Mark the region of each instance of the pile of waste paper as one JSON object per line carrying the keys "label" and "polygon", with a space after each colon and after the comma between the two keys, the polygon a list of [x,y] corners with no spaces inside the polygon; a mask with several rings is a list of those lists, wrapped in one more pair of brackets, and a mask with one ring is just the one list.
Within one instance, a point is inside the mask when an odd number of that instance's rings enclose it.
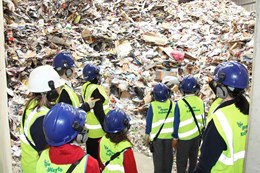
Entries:
{"label": "pile of waste paper", "polygon": [[146,112],[151,99],[149,94],[157,82],[164,82],[172,89],[172,100],[177,100],[182,96],[178,89],[178,84],[186,74],[193,74],[199,81],[201,88],[200,96],[205,102],[207,109],[215,96],[208,86],[208,82],[212,77],[212,73],[216,65],[224,61],[236,60],[245,64],[251,73],[252,69],[255,21],[257,13],[247,11],[229,0],[196,0],[191,2],[179,4],[177,0],[72,0],[3,0],[4,16],[5,56],[8,85],[8,95],[9,115],[12,143],[12,151],[14,172],[20,172],[20,149],[19,132],[21,116],[28,91],[26,86],[29,74],[34,68],[43,64],[51,64],[55,54],[62,50],[69,50],[75,59],[78,68],[73,84],[79,95],[80,89],[84,82],[82,75],[82,69],[86,63],[91,63],[100,66],[104,85],[110,97],[110,104],[112,108],[117,107],[125,110],[131,117],[131,127],[130,136],[134,145],[135,151],[151,155],[144,144],[145,122]]}

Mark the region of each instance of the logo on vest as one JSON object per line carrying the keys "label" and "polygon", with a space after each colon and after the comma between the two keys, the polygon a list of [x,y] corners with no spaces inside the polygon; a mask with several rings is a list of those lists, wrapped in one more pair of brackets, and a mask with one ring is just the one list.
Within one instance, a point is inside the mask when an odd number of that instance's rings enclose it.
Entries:
{"label": "logo on vest", "polygon": [[168,112],[168,108],[162,108],[161,106],[157,106],[158,110],[159,110],[158,113],[159,114],[166,114]]}
{"label": "logo on vest", "polygon": [[48,172],[54,173],[63,172],[63,171],[61,167],[55,168],[53,168],[48,160],[44,160],[44,167],[45,167],[47,172],[50,173]]}
{"label": "logo on vest", "polygon": [[[200,110],[201,109],[194,107],[196,106],[191,106],[192,110],[195,112],[199,112]],[[187,109],[186,108],[186,113],[190,113],[191,112],[188,106],[189,105],[185,105],[185,106]]]}
{"label": "logo on vest", "polygon": [[[106,146],[104,146],[106,151],[106,155],[110,157],[114,155],[115,153],[105,145]],[[116,158],[119,159],[119,157]]]}
{"label": "logo on vest", "polygon": [[237,122],[238,127],[241,129],[240,136],[244,136],[247,135],[247,131],[248,125],[245,125],[241,122]]}

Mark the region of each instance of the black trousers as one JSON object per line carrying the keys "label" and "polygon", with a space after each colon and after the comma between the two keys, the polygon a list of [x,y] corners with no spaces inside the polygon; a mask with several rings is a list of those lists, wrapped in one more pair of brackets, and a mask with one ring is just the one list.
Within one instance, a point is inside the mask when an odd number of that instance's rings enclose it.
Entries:
{"label": "black trousers", "polygon": [[192,173],[196,166],[197,162],[198,153],[200,140],[200,137],[196,137],[196,138],[189,140],[179,140],[177,146],[176,162],[177,166],[177,173],[186,173],[186,171],[188,160],[189,162],[188,173]]}
{"label": "black trousers", "polygon": [[88,138],[87,142],[86,143],[86,150],[87,154],[91,155],[93,157],[98,160],[98,156],[99,158],[98,153],[99,143],[98,141],[102,138]]}
{"label": "black trousers", "polygon": [[172,143],[172,139],[155,139],[157,140],[153,142],[154,146],[153,158],[154,168],[154,173],[170,173],[172,172],[173,160],[173,152]]}

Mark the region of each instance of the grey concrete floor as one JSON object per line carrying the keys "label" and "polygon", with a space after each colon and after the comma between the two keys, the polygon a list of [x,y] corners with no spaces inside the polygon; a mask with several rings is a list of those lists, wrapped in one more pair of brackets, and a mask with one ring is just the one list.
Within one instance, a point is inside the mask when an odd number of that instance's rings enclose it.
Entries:
{"label": "grey concrete floor", "polygon": [[141,153],[135,152],[134,153],[134,154],[136,161],[138,172],[139,173],[153,173],[153,171],[154,171],[152,158],[145,155]]}
{"label": "grey concrete floor", "polygon": [[[152,157],[149,157],[141,153],[135,152],[134,153],[134,154],[137,166],[138,172],[139,173],[153,173],[154,171],[154,169]],[[176,173],[176,166],[175,159],[174,157],[172,173]]]}

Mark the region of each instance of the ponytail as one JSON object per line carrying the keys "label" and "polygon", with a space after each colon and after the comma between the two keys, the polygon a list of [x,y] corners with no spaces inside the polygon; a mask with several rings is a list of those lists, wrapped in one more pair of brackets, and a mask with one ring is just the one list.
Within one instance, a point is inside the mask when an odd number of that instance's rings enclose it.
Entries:
{"label": "ponytail", "polygon": [[249,113],[249,102],[246,97],[244,93],[246,92],[242,89],[235,89],[232,93],[232,95],[235,99],[235,105],[240,111],[242,113],[246,115],[250,114]]}

